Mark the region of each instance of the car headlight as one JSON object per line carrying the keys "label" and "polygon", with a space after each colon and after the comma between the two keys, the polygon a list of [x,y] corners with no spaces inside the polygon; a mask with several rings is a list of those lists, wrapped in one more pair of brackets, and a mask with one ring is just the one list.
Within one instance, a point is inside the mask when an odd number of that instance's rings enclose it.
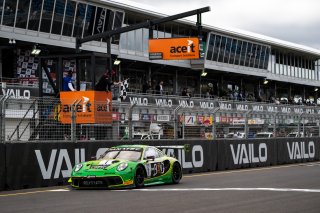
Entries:
{"label": "car headlight", "polygon": [[77,172],[84,166],[81,164],[77,164],[74,169],[75,172]]}
{"label": "car headlight", "polygon": [[122,171],[126,169],[128,166],[128,164],[126,163],[121,163],[117,168],[118,171]]}

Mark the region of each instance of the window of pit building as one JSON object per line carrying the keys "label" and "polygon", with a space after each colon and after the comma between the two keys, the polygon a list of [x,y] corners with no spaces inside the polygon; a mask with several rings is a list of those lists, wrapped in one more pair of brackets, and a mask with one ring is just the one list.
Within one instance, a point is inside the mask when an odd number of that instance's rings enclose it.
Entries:
{"label": "window of pit building", "polygon": [[54,1],[47,0],[43,2],[42,15],[41,14],[40,30],[41,32],[45,32],[49,33],[50,32],[50,28],[53,14],[54,6]]}
{"label": "window of pit building", "polygon": [[212,60],[214,46],[215,42],[216,36],[212,34],[210,34],[208,46],[206,58],[208,60]]}
{"label": "window of pit building", "polygon": [[87,6],[87,5],[77,2],[76,11],[73,27],[72,37],[82,37],[83,28],[84,26],[84,22]]}
{"label": "window of pit building", "polygon": [[215,35],[215,40],[213,52],[212,61],[217,61],[220,50],[221,40],[222,40],[221,36],[217,35],[216,37]]}
{"label": "window of pit building", "polygon": [[13,27],[15,22],[15,17],[17,2],[17,0],[6,0],[5,2],[1,1],[1,8],[4,2],[3,15],[2,13],[3,17],[2,24],[4,25]]}
{"label": "window of pit building", "polygon": [[59,0],[57,0],[55,6],[53,14],[53,20],[51,28],[51,33],[60,35],[62,30],[63,22],[65,12],[66,4],[67,6],[67,1]]}
{"label": "window of pit building", "polygon": [[70,0],[68,0],[67,3],[66,9],[63,22],[64,22],[63,26],[63,30],[62,35],[67,36],[71,36],[72,32],[74,16],[75,16],[75,9],[76,3]]}
{"label": "window of pit building", "polygon": [[[26,28],[27,22],[28,13],[31,1],[29,0],[19,0],[17,14],[15,27],[22,28]],[[0,1],[0,5],[2,5],[2,1]]]}

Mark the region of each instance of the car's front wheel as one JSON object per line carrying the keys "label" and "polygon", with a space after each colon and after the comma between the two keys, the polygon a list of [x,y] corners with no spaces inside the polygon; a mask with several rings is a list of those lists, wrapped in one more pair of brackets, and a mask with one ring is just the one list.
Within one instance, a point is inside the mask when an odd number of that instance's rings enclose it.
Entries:
{"label": "car's front wheel", "polygon": [[177,162],[175,162],[172,167],[172,183],[177,184],[179,183],[182,177],[182,172],[180,164]]}
{"label": "car's front wheel", "polygon": [[135,173],[134,180],[134,181],[136,188],[142,188],[144,186],[144,182],[145,174],[144,170],[142,166],[137,166]]}

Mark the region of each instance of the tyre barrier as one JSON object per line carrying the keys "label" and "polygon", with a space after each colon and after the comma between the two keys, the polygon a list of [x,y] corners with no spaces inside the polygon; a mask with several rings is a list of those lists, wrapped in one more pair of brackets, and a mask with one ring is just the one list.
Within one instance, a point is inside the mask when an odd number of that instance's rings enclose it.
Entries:
{"label": "tyre barrier", "polygon": [[[166,141],[162,140],[133,142],[125,142],[125,144],[144,144],[155,146],[169,146],[190,144],[190,151],[172,149],[167,149],[161,148],[165,154],[170,155],[174,154],[179,160],[183,168],[183,173],[191,173],[248,168],[261,167],[292,163],[299,163],[311,161],[318,161],[320,158],[320,138],[294,138],[290,139],[260,139],[238,140],[201,141],[179,140],[170,140]],[[47,142],[41,142],[23,143],[19,142],[13,143],[0,144],[0,190],[11,190],[29,188],[65,185],[75,164],[92,159],[92,157],[99,157],[106,149],[110,147],[124,144],[122,141],[103,142],[83,141],[75,143],[65,142]]]}

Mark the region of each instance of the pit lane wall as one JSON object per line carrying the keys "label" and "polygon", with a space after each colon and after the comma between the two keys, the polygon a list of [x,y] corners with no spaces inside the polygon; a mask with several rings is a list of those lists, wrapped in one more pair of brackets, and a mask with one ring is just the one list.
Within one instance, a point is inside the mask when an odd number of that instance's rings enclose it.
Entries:
{"label": "pit lane wall", "polygon": [[[162,141],[144,141],[139,143],[157,146],[169,146],[190,144],[190,151],[186,152],[183,150],[161,148],[166,154],[171,155],[173,152],[182,164],[184,173],[190,173],[237,169],[269,166],[292,163],[297,163],[320,160],[320,138],[294,138],[292,139],[230,140],[208,141],[184,141],[178,140]],[[76,143],[64,142],[14,143],[0,144],[1,163],[0,174],[0,183],[1,190],[10,190],[26,188],[44,187],[48,186],[65,185],[71,173],[72,167],[79,162],[90,160],[93,155],[97,157],[103,153],[105,149],[113,146],[127,144],[137,144],[137,142],[130,143],[121,141],[105,142],[82,141]]]}

